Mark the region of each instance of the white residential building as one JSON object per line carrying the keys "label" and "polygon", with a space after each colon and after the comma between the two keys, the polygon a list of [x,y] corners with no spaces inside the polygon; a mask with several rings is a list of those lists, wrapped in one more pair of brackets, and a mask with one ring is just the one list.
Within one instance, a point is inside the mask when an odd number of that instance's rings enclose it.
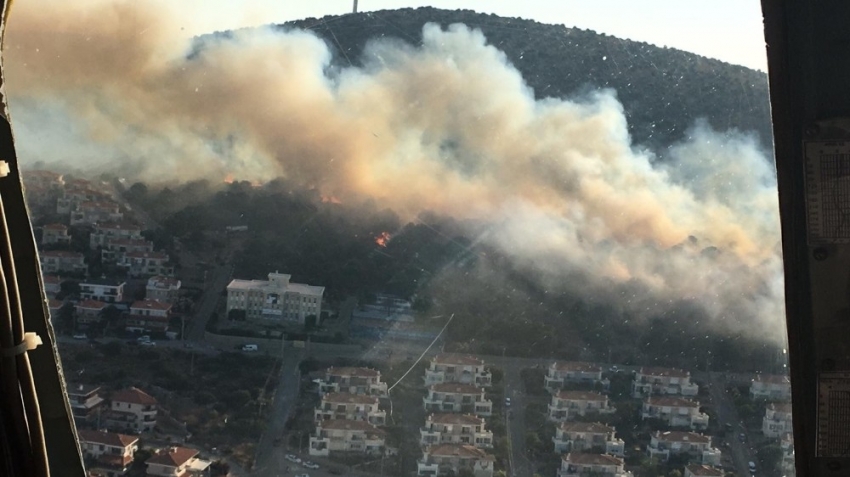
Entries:
{"label": "white residential building", "polygon": [[124,222],[107,222],[96,224],[90,236],[90,241],[89,245],[92,250],[102,247],[105,248],[111,240],[143,240],[141,233],[141,227],[135,224]]}
{"label": "white residential building", "polygon": [[550,403],[548,407],[548,418],[550,421],[561,422],[571,420],[578,416],[583,416],[596,413],[601,414],[613,413],[616,409],[609,405],[608,397],[600,393],[591,391],[560,391],[553,395]]}
{"label": "white residential building", "polygon": [[135,332],[139,333],[148,332],[166,332],[168,328],[170,317],[171,304],[145,299],[133,303],[130,308],[130,313],[126,317],[126,330],[130,332]]}
{"label": "white residential building", "polygon": [[784,375],[767,375],[759,374],[753,380],[750,387],[750,397],[754,399],[764,399],[776,401],[791,401],[791,385],[789,377]]}
{"label": "white residential building", "polygon": [[208,473],[211,462],[198,458],[199,450],[182,447],[171,447],[162,450],[154,455],[146,461],[148,477],[205,477]]}
{"label": "white residential building", "polygon": [[471,445],[441,444],[426,448],[423,452],[423,456],[417,466],[417,477],[434,477],[448,474],[457,475],[461,469],[470,470],[475,477],[492,477],[494,472],[495,457],[483,450]]}
{"label": "white residential building", "polygon": [[324,379],[317,380],[319,394],[324,395],[330,393],[341,393],[358,394],[380,396],[387,396],[387,383],[382,382],[380,372],[374,369],[362,367],[332,367],[326,370]]}
{"label": "white residential building", "polygon": [[156,425],[158,406],[157,400],[138,388],[133,387],[112,393],[110,411],[106,415],[106,426],[110,429],[132,431],[136,433],[152,431]]}
{"label": "white residential building", "polygon": [[53,275],[48,275],[46,274],[42,276],[43,280],[45,295],[50,298],[54,298],[61,290],[61,286],[62,280],[59,276]]}
{"label": "white residential building", "polygon": [[384,425],[386,421],[386,412],[379,409],[379,400],[377,396],[360,395],[345,393],[331,393],[323,395],[319,407],[315,410],[314,419],[317,423],[330,420],[356,420],[368,422],[375,425]]}
{"label": "white residential building", "polygon": [[124,288],[126,283],[120,280],[105,279],[92,279],[86,280],[80,283],[80,300],[94,300],[109,303],[114,303],[124,301]]}
{"label": "white residential building", "polygon": [[721,464],[721,451],[713,447],[710,436],[692,432],[672,431],[663,432],[657,431],[651,436],[651,440],[646,450],[649,457],[656,458],[662,461],[666,461],[672,456],[687,454],[693,463],[716,466]]}
{"label": "white residential building", "polygon": [[165,252],[126,252],[121,260],[117,262],[117,265],[126,269],[129,276],[136,278],[154,276],[158,275],[163,276],[172,276],[174,273],[174,268],[170,261],[170,257]]}
{"label": "white residential building", "polygon": [[555,453],[598,451],[597,452],[623,457],[624,453],[624,440],[615,437],[615,431],[613,427],[596,422],[562,422],[556,429],[556,433],[553,439]]}
{"label": "white residential building", "polygon": [[430,385],[427,396],[423,398],[423,404],[426,411],[456,413],[469,413],[484,417],[492,415],[492,402],[486,398],[484,389],[468,384],[446,383]]}
{"label": "white residential building", "polygon": [[698,394],[699,389],[697,385],[690,382],[690,372],[674,368],[643,367],[635,373],[635,377],[632,386],[632,396],[635,398],[640,398],[652,395],[671,395],[694,396]]}
{"label": "white residential building", "polygon": [[762,431],[765,436],[771,438],[779,438],[788,433],[793,433],[792,422],[792,408],[790,403],[771,403],[766,406],[763,422]]}
{"label": "white residential building", "polygon": [[650,396],[644,401],[642,409],[642,419],[648,419],[653,418],[662,420],[672,427],[687,427],[693,429],[707,429],[709,418],[707,414],[701,412],[699,402],[675,396]]}
{"label": "white residential building", "polygon": [[594,477],[632,477],[631,472],[625,471],[623,458],[604,454],[580,453],[568,453],[562,457],[561,466],[557,473],[557,477],[579,476]]}
{"label": "white residential building", "polygon": [[476,357],[444,353],[436,356],[431,359],[429,368],[425,372],[425,382],[426,386],[442,383],[459,383],[486,387],[491,385],[492,377],[491,372],[485,369],[484,361]]}
{"label": "white residential building", "polygon": [[56,250],[44,251],[39,252],[39,257],[41,268],[43,274],[56,274],[60,272],[67,272],[81,274],[87,273],[88,268],[85,263],[83,254],[76,252]]}
{"label": "white residential building", "polygon": [[68,233],[68,227],[62,224],[47,224],[42,227],[42,232],[41,245],[65,244],[66,245],[70,243],[71,237]]}
{"label": "white residential building", "polygon": [[99,222],[119,221],[123,218],[123,214],[119,210],[119,204],[109,201],[86,201],[79,204],[76,209],[71,211],[70,220],[70,225],[93,225]]}
{"label": "white residential building", "polygon": [[275,272],[268,275],[268,280],[243,280],[235,279],[227,286],[227,311],[236,310],[244,311],[248,320],[272,320],[278,322],[291,322],[303,325],[307,316],[313,315],[318,318],[321,313],[324,287],[289,282],[292,276]]}
{"label": "white residential building", "polygon": [[75,326],[77,330],[81,330],[86,329],[92,325],[100,322],[102,311],[109,305],[106,303],[94,300],[84,300],[75,305]]}
{"label": "white residential building", "polygon": [[123,262],[127,252],[144,253],[149,253],[154,251],[154,246],[153,242],[141,239],[109,239],[107,245],[101,249],[101,259],[104,264],[113,264]]}
{"label": "white residential building", "polygon": [[493,447],[493,433],[485,428],[485,419],[469,414],[441,413],[438,414],[430,414],[426,419],[425,425],[420,430],[420,445],[425,446],[440,444],[465,444],[485,448]]}
{"label": "white residential building", "polygon": [[350,452],[363,453],[371,455],[379,455],[383,452],[385,445],[385,432],[365,421],[351,420],[326,420],[316,424],[315,434],[310,437],[309,454],[313,456],[327,456],[334,452]]}
{"label": "white residential building", "polygon": [[719,468],[713,467],[706,465],[696,464],[685,466],[684,477],[723,477],[725,474],[723,470]]}
{"label": "white residential building", "polygon": [[181,287],[181,282],[179,279],[161,276],[155,276],[148,279],[146,286],[146,299],[168,303],[175,303],[178,299]]}
{"label": "white residential building", "polygon": [[555,362],[550,365],[544,378],[544,387],[551,392],[554,393],[561,390],[566,383],[574,383],[589,384],[600,383],[607,388],[610,383],[607,379],[603,379],[601,366],[592,363],[580,362]]}
{"label": "white residential building", "polygon": [[96,421],[97,414],[103,410],[101,408],[105,401],[99,394],[100,386],[67,383],[67,391],[71,408],[75,421],[79,422]]}
{"label": "white residential building", "polygon": [[133,461],[135,452],[139,449],[139,437],[109,432],[84,429],[78,429],[77,433],[81,450],[86,458],[94,460],[94,466],[88,470],[109,475],[124,475],[129,469]]}

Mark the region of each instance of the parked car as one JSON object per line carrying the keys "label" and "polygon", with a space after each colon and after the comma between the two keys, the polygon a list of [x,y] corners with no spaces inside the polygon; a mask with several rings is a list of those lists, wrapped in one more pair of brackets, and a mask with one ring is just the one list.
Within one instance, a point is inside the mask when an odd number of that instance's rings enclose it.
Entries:
{"label": "parked car", "polygon": [[86,334],[82,333],[77,333],[79,334],[74,334],[73,337],[75,339],[81,340],[85,340],[89,338],[88,337]]}
{"label": "parked car", "polygon": [[310,469],[316,470],[320,468],[321,467],[317,464],[310,461],[305,461],[302,465],[307,468]]}
{"label": "parked car", "polygon": [[144,341],[140,342],[140,345],[145,346],[155,346],[156,344],[155,342],[151,341]]}
{"label": "parked car", "polygon": [[137,340],[139,343],[147,342],[150,342],[150,336],[148,335],[145,335],[138,337]]}
{"label": "parked car", "polygon": [[287,454],[285,457],[285,459],[291,462],[296,463],[301,463],[301,459],[296,456],[292,454]]}
{"label": "parked car", "polygon": [[505,405],[506,407],[510,407],[511,405],[511,399],[508,397],[506,397],[505,400]]}
{"label": "parked car", "polygon": [[258,351],[258,345],[254,344],[246,344],[242,346],[242,351],[249,352],[253,352]]}

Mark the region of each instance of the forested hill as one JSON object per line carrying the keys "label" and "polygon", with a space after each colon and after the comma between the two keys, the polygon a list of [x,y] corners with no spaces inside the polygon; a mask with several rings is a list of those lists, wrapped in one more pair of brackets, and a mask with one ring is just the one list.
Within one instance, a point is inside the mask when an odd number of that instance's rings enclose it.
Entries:
{"label": "forested hill", "polygon": [[418,8],[329,16],[320,19],[310,18],[281,25],[311,30],[325,39],[336,52],[338,62],[357,64],[362,50],[369,38],[394,37],[415,45],[421,41],[423,24],[432,22],[447,26],[453,23],[462,23],[481,30],[492,44],[504,51],[539,97],[567,97],[579,94],[587,88],[609,87],[615,89],[625,108],[635,143],[658,147],[681,139],[697,118],[706,118],[713,127],[720,130],[733,129],[756,132],[765,148],[771,148],[767,77],[764,73],[678,50],[621,39],[591,31],[515,18],[507,18],[465,10],[444,10],[432,8]]}

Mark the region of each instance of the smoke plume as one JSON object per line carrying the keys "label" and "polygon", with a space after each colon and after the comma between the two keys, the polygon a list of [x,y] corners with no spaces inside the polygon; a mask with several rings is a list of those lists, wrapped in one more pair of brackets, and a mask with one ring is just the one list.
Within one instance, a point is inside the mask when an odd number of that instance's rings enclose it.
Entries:
{"label": "smoke plume", "polygon": [[[219,181],[229,174],[241,179],[264,181],[283,176],[343,201],[365,195],[409,217],[426,210],[494,223],[485,239],[522,265],[533,266],[545,286],[570,286],[603,297],[613,284],[636,290],[623,306],[650,312],[673,300],[694,300],[722,327],[734,330],[752,329],[777,342],[784,339],[781,275],[775,184],[770,164],[753,137],[737,132],[718,133],[705,124],[694,124],[689,141],[670,147],[662,156],[631,143],[623,110],[615,91],[603,90],[576,98],[536,100],[517,70],[480,32],[462,25],[425,25],[419,47],[385,39],[371,41],[356,67],[333,55],[325,42],[308,32],[261,28],[192,40],[181,33],[179,15],[143,2],[70,4],[23,2],[12,12],[5,50],[9,95],[22,161],[69,164],[151,181],[205,177]],[[588,277],[580,283],[562,283],[566,271]]]}

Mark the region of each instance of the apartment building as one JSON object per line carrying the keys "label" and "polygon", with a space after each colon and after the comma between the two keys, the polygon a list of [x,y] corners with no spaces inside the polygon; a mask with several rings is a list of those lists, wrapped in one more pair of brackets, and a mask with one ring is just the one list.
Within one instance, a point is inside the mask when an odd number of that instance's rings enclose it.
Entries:
{"label": "apartment building", "polygon": [[427,396],[423,398],[423,404],[426,411],[437,412],[462,413],[470,413],[480,417],[490,416],[492,412],[492,402],[485,398],[485,389],[473,385],[453,383],[442,383],[430,385]]}
{"label": "apartment building", "polygon": [[699,402],[684,398],[675,396],[649,396],[644,402],[642,408],[642,419],[660,419],[667,423],[670,427],[687,427],[691,429],[707,429],[709,418],[707,414],[701,412]]}
{"label": "apartment building", "polygon": [[762,431],[765,436],[771,438],[780,438],[787,433],[793,433],[792,424],[792,409],[790,403],[771,403],[766,406],[763,422]]}
{"label": "apartment building", "polygon": [[80,298],[83,300],[95,300],[107,303],[116,303],[124,300],[124,294],[125,282],[111,279],[102,278],[100,279],[89,279],[80,283]]}
{"label": "apartment building", "polygon": [[148,279],[146,286],[146,299],[173,304],[178,300],[182,284],[180,280],[175,278],[160,276],[155,276]]}
{"label": "apartment building", "polygon": [[469,445],[445,444],[439,444],[426,448],[423,452],[423,456],[417,465],[417,477],[432,477],[449,474],[458,475],[463,468],[471,472],[476,477],[492,477],[494,472],[495,457],[482,449]]}
{"label": "apartment building", "polygon": [[364,421],[376,425],[384,425],[386,421],[386,412],[379,409],[379,400],[377,396],[372,396],[343,393],[331,393],[323,395],[319,407],[315,410],[314,421],[318,423],[330,420],[355,420]]}
{"label": "apartment building", "polygon": [[563,422],[557,427],[553,439],[555,453],[578,452],[596,452],[623,457],[624,453],[624,440],[615,437],[615,428],[598,422]]}
{"label": "apartment building", "polygon": [[104,264],[115,264],[124,261],[126,253],[130,252],[141,253],[149,253],[154,251],[154,246],[153,242],[141,239],[111,239],[107,241],[107,245],[101,249],[101,259]]}
{"label": "apartment building", "polygon": [[130,332],[163,332],[167,331],[170,319],[171,304],[148,299],[133,302],[130,308],[130,312],[126,317],[126,330]]}
{"label": "apartment building", "polygon": [[54,298],[61,290],[61,286],[62,280],[59,276],[55,275],[49,275],[45,274],[42,278],[45,294],[48,298]]}
{"label": "apartment building", "polygon": [[106,426],[110,429],[130,431],[136,433],[151,432],[156,425],[158,406],[157,400],[138,388],[132,387],[131,388],[114,392],[111,398],[111,405],[108,413],[105,413]]}
{"label": "apartment building", "polygon": [[431,359],[429,367],[425,372],[425,382],[426,386],[442,383],[456,383],[487,387],[491,385],[492,377],[491,372],[485,369],[484,361],[476,357],[444,353],[436,356]]}
{"label": "apartment building", "polygon": [[370,368],[360,367],[331,367],[326,370],[324,378],[317,381],[319,394],[324,395],[330,393],[343,393],[380,396],[387,396],[387,384],[381,381],[381,372]]}
{"label": "apartment building", "polygon": [[211,462],[206,460],[200,459],[198,450],[182,447],[170,447],[159,451],[146,461],[148,477],[207,477]]}
{"label": "apartment building", "polygon": [[174,273],[174,268],[170,261],[170,257],[165,252],[126,252],[117,265],[127,270],[127,274],[131,277],[137,278],[154,276],[158,275],[163,276],[172,276]]}
{"label": "apartment building", "polygon": [[92,385],[68,383],[66,387],[73,416],[76,422],[96,422],[98,415],[102,410],[104,399],[99,395],[100,387]]}
{"label": "apartment building", "polygon": [[615,408],[610,406],[607,396],[597,392],[589,391],[560,391],[553,395],[550,403],[548,407],[548,417],[550,421],[561,422],[571,420],[578,416],[584,416],[590,414],[605,414],[615,412]]}
{"label": "apartment building", "polygon": [[123,217],[118,203],[103,200],[101,201],[85,201],[80,203],[75,210],[70,211],[70,223],[72,226],[79,225],[93,225],[100,222],[120,221]]}
{"label": "apartment building", "polygon": [[324,287],[290,282],[291,275],[276,273],[268,273],[268,280],[243,280],[235,279],[227,286],[227,311],[236,310],[244,311],[247,319],[253,320],[297,323],[301,325],[305,324],[306,317],[312,315],[318,318],[321,313]]}
{"label": "apartment building", "polygon": [[632,396],[635,398],[641,398],[653,395],[669,395],[696,396],[699,390],[698,386],[690,382],[690,372],[675,368],[643,367],[635,373],[635,377],[632,386]]}
{"label": "apartment building", "polygon": [[[62,309],[67,304],[63,301],[57,300],[50,298],[47,301],[48,309],[51,320],[55,320],[57,317],[61,316],[60,314]],[[55,321],[54,324],[55,327]]]}
{"label": "apartment building", "polygon": [[631,472],[625,471],[623,459],[612,455],[588,453],[571,453],[562,456],[561,466],[558,470],[557,477],[579,476],[592,477],[632,477]]}
{"label": "apartment building", "polygon": [[81,274],[87,274],[88,268],[85,263],[83,254],[76,252],[56,250],[44,251],[39,252],[39,259],[41,266],[42,274],[56,274],[63,272]]}
{"label": "apartment building", "polygon": [[685,467],[684,477],[722,477],[726,475],[722,469],[705,465],[697,464],[693,464]]}
{"label": "apartment building", "polygon": [[601,383],[606,387],[610,384],[607,379],[603,379],[601,366],[592,363],[580,362],[555,362],[550,365],[544,378],[544,387],[551,392],[555,393],[561,390],[565,384],[571,383],[588,384]]}
{"label": "apartment building", "polygon": [[95,224],[90,236],[89,246],[93,251],[99,247],[106,248],[110,240],[143,240],[140,226],[129,222],[106,222]]}
{"label": "apartment building", "polygon": [[109,305],[103,302],[92,300],[85,300],[75,304],[75,325],[78,330],[82,330],[87,329],[91,326],[100,322],[103,310]]}
{"label": "apartment building", "polygon": [[672,431],[663,432],[657,431],[651,436],[651,440],[646,449],[648,456],[665,462],[672,456],[687,455],[693,463],[713,466],[720,465],[722,455],[721,451],[713,447],[711,437],[706,435],[692,432]]}
{"label": "apartment building", "polygon": [[94,465],[89,467],[89,471],[99,474],[114,476],[126,474],[134,459],[134,455],[139,447],[139,437],[109,432],[84,429],[78,429],[77,433],[81,449],[86,459],[94,461]]}
{"label": "apartment building", "polygon": [[365,421],[351,420],[327,420],[317,423],[314,435],[310,437],[309,454],[313,456],[327,456],[334,452],[353,452],[371,455],[379,455],[383,452],[385,445],[385,432]]}
{"label": "apartment building", "polygon": [[759,374],[753,380],[750,387],[750,397],[754,399],[765,399],[773,401],[791,401],[791,390],[790,377],[783,375],[767,375]]}
{"label": "apartment building", "polygon": [[71,238],[68,232],[68,227],[62,224],[55,223],[44,225],[42,229],[41,245],[48,245],[61,244],[66,245],[70,244]]}
{"label": "apartment building", "polygon": [[426,419],[425,425],[420,430],[420,445],[425,446],[440,444],[459,444],[472,445],[483,448],[489,448],[493,446],[493,433],[485,428],[485,419],[469,414],[439,413],[429,415]]}

